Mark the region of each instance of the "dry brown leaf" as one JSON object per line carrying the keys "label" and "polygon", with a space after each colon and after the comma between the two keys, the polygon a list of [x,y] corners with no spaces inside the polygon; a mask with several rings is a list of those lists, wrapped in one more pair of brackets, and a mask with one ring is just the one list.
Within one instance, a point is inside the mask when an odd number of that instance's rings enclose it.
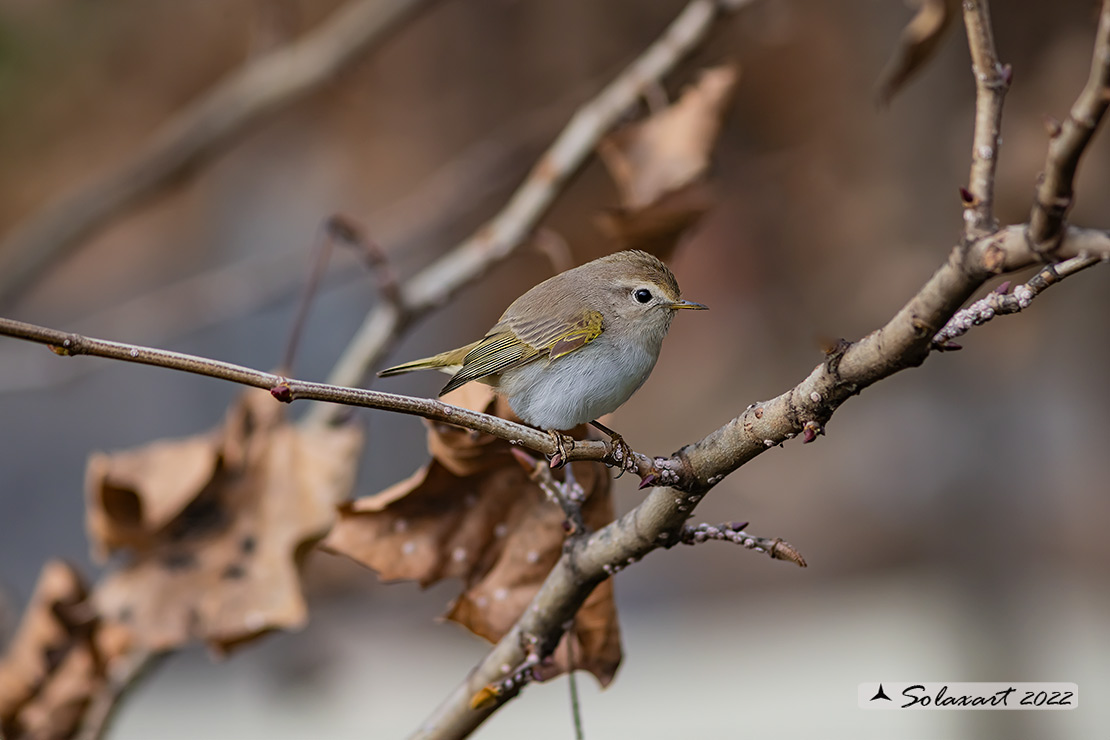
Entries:
{"label": "dry brown leaf", "polygon": [[85,709],[94,696],[104,689],[111,662],[127,649],[127,639],[121,640],[115,630],[97,623],[81,578],[73,568],[59,560],[45,564],[35,592],[17,633],[0,665],[0,738],[46,740],[71,737],[80,725]]}
{"label": "dry brown leaf", "polygon": [[622,206],[631,210],[643,209],[655,203],[666,194],[676,191],[702,177],[709,166],[710,155],[720,129],[723,112],[729,102],[739,74],[736,67],[727,65],[704,70],[696,84],[685,90],[678,101],[644,120],[625,127],[606,137],[599,146],[599,152],[613,177],[620,193]]}
{"label": "dry brown leaf", "polygon": [[[87,507],[87,527],[91,540],[97,547],[96,557],[103,559],[113,550],[128,547],[142,549],[151,547],[160,529],[180,513],[196,496],[198,491],[213,477],[219,458],[219,437],[209,434],[181,440],[161,440],[136,450],[120,452],[110,455],[95,452],[89,459],[86,470],[86,490],[94,490],[98,500]],[[145,492],[141,498],[137,491]]]}
{"label": "dry brown leaf", "polygon": [[[565,536],[563,511],[547,499],[511,455],[509,444],[493,437],[446,424],[431,424],[428,443],[434,459],[413,476],[376,495],[358,499],[342,506],[339,520],[321,547],[347,556],[377,571],[384,580],[414,580],[425,586],[447,577],[461,578],[466,587],[446,616],[487,640],[496,641],[517,621],[560,555]],[[621,658],[619,632],[611,583],[605,582],[594,591],[576,618],[576,667],[590,670],[604,686],[612,679]],[[608,470],[594,463],[574,463],[574,473],[588,495],[583,511],[586,523],[595,529],[613,519]],[[511,418],[511,410],[485,386],[472,382],[445,397],[446,402]],[[567,670],[564,637],[547,678]]]}
{"label": "dry brown leaf", "polygon": [[958,0],[918,0],[918,11],[901,33],[898,47],[879,78],[878,97],[881,104],[887,104],[901,89],[910,78],[931,58],[958,10]]}
{"label": "dry brown leaf", "polygon": [[[131,557],[128,564],[105,577],[93,597],[103,619],[130,627],[139,648],[153,652],[172,649],[194,639],[206,641],[214,650],[223,651],[271,630],[302,627],[307,617],[297,569],[307,548],[325,534],[333,522],[335,505],[349,494],[362,441],[361,431],[354,427],[303,429],[285,422],[284,407],[263,390],[251,390],[232,407],[222,430],[182,440],[156,443],[137,450],[92,458],[86,480],[89,532],[97,550],[106,554],[125,548]],[[174,481],[175,470],[184,481]]]}
{"label": "dry brown leaf", "polygon": [[730,101],[739,77],[738,67],[726,65],[704,70],[696,84],[686,89],[677,102],[641,121],[614,132],[600,143],[598,151],[618,187],[621,205],[602,214],[600,224],[603,231],[618,242],[621,247],[643,249],[664,258],[672,251],[682,233],[694,225],[712,204],[711,192],[705,180],[712,150],[718,137],[724,112]]}
{"label": "dry brown leaf", "polygon": [[613,240],[621,249],[641,249],[664,259],[670,256],[682,235],[697,223],[714,204],[712,189],[707,182],[698,181],[666,194],[650,207],[642,210],[631,210],[623,208],[607,209],[598,215],[597,223],[603,234]]}

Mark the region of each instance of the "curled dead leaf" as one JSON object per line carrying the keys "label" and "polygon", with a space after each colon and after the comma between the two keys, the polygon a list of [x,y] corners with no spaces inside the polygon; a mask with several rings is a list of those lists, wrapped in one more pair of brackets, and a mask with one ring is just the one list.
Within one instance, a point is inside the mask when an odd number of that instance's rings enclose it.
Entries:
{"label": "curled dead leaf", "polygon": [[622,249],[640,249],[665,259],[670,255],[684,233],[691,229],[714,204],[714,198],[711,186],[706,182],[698,181],[666,194],[650,207],[642,210],[632,210],[625,208],[613,208],[605,210],[598,214],[597,223],[603,234],[614,241]]}
{"label": "curled dead leaf", "polygon": [[112,454],[93,453],[86,466],[86,490],[98,500],[90,501],[87,509],[87,530],[97,550],[95,554],[102,561],[110,552],[123,548],[148,549],[160,530],[184,509],[213,475],[219,458],[217,435],[203,435],[183,440],[157,441],[140,449]]}
{"label": "curled dead leaf", "polygon": [[719,134],[723,116],[740,75],[737,66],[726,65],[704,70],[696,84],[685,90],[678,101],[643,120],[616,131],[601,142],[597,150],[618,187],[621,207],[604,212],[599,220],[602,230],[623,248],[643,249],[663,258],[668,257],[683,233],[696,224],[713,203],[711,190],[706,180],[711,154]]}
{"label": "curled dead leaf", "polygon": [[[466,586],[446,616],[487,640],[496,641],[508,631],[524,611],[561,554],[565,534],[563,512],[558,505],[547,500],[510,453],[510,444],[490,436],[439,423],[429,425],[429,446],[434,459],[409,478],[380,493],[342,504],[339,520],[322,544],[323,549],[349,557],[378,572],[383,581],[414,580],[425,586],[450,577],[461,579]],[[604,686],[612,679],[621,658],[619,632],[611,582],[605,582],[593,592],[575,619],[576,667],[590,670]],[[582,511],[587,524],[595,529],[613,520],[608,470],[593,463],[573,463],[575,475],[588,495]],[[448,403],[509,417],[512,411],[487,387],[473,382],[444,397]],[[567,669],[565,638],[556,651],[554,666],[543,674],[547,678]]]}
{"label": "curled dead leaf", "polygon": [[152,652],[172,649],[194,639],[204,640],[214,649],[221,652],[273,629],[299,628],[307,618],[297,569],[308,547],[324,535],[333,522],[335,505],[350,493],[362,440],[361,431],[353,426],[303,429],[286,422],[283,407],[264,390],[251,390],[232,407],[221,430],[182,440],[156,443],[140,449],[92,458],[86,480],[89,532],[96,549],[106,554],[125,549],[129,562],[106,577],[93,594],[97,610],[107,622],[127,626],[141,649]]}
{"label": "curled dead leaf", "polygon": [[599,146],[598,151],[617,185],[623,207],[632,210],[641,210],[655,203],[666,194],[676,191],[702,177],[708,168],[711,153],[720,129],[722,116],[738,80],[739,73],[736,67],[728,65],[705,70],[695,85],[689,87],[675,103],[643,120],[625,127],[606,137]]}

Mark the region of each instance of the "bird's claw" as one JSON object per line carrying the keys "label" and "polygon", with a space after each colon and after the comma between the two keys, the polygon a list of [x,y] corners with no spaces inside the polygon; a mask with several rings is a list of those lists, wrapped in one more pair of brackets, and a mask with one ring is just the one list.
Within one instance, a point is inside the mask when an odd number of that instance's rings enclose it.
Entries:
{"label": "bird's claw", "polygon": [[[556,469],[561,467],[567,463],[568,451],[574,449],[574,439],[555,430],[548,430],[548,433],[552,440],[555,446],[555,453],[551,456],[549,464],[552,469]],[[569,441],[570,447],[566,446]]]}
{"label": "bird's claw", "polygon": [[621,435],[596,420],[589,423],[594,427],[609,436],[608,450],[605,462],[608,466],[619,468],[618,478],[629,470],[635,470],[635,453],[630,446],[626,443]]}
{"label": "bird's claw", "polygon": [[633,460],[634,451],[625,441],[621,435],[617,433],[612,433],[609,442],[608,457],[619,470],[617,478],[621,477],[628,469],[629,462]]}

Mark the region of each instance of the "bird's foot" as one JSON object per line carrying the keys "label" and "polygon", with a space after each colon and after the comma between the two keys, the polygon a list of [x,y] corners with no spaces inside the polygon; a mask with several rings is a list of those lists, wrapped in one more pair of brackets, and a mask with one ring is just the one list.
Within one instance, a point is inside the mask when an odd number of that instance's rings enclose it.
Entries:
{"label": "bird's foot", "polygon": [[[547,432],[552,439],[556,449],[555,453],[551,456],[549,464],[552,469],[556,469],[561,467],[566,464],[568,451],[573,449],[575,444],[574,439],[555,430],[547,430]],[[569,448],[566,446],[569,441]]]}
{"label": "bird's foot", "polygon": [[610,436],[607,463],[619,469],[618,478],[628,470],[634,469],[634,450],[626,443],[621,435],[597,421],[591,421],[591,425]]}

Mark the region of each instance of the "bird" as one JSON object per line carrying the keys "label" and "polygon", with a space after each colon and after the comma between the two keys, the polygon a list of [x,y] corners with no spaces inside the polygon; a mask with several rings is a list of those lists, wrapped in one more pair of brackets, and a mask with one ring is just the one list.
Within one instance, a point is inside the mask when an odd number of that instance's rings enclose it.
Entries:
{"label": "bird", "polygon": [[384,377],[433,368],[452,375],[438,395],[443,395],[473,380],[487,384],[504,397],[519,419],[550,434],[557,450],[550,460],[553,468],[566,461],[567,448],[560,432],[588,422],[611,437],[611,457],[619,462],[631,453],[621,436],[597,420],[619,408],[642,386],[653,370],[675,313],[683,309],[706,310],[706,305],[682,299],[676,277],[659,258],[641,250],[625,250],[596,259],[553,276],[526,291],[510,305],[484,337],[472,343],[428,357],[384,369],[377,374]]}

